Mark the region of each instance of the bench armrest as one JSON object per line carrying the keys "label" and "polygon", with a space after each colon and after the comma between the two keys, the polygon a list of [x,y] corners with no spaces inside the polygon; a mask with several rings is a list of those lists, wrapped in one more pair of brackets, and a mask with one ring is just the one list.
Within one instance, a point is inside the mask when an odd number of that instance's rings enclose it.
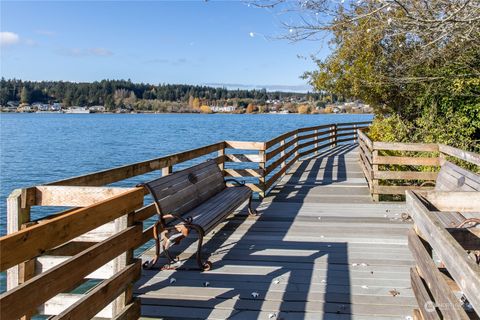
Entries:
{"label": "bench armrest", "polygon": [[235,179],[231,179],[231,178],[229,179],[224,179],[225,183],[231,183],[235,185],[236,186],[244,186],[245,184],[245,182],[243,181],[238,181]]}

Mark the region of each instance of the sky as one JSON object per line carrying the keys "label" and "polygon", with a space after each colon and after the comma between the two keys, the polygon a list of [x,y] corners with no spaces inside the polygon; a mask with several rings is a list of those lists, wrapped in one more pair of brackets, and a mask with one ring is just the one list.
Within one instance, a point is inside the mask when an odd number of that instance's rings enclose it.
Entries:
{"label": "sky", "polygon": [[84,81],[94,81],[104,79],[130,79],[134,82],[204,84],[230,87],[264,87],[271,90],[277,89],[303,91],[307,89],[306,81],[299,78],[303,72],[316,69],[311,54],[323,57],[328,53],[328,46],[319,41],[289,42],[278,37],[289,31],[280,24],[286,18],[271,10],[250,5],[244,1],[122,1],[118,2],[108,1],[57,1],[47,2],[5,1],[0,2],[1,16],[1,75],[6,78],[39,81],[43,80]]}

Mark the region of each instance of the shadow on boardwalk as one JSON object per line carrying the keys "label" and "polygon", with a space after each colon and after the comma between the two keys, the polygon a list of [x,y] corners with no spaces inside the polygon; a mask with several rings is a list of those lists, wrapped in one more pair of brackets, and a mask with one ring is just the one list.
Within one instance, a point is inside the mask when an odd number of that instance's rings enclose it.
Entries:
{"label": "shadow on boardwalk", "polygon": [[[313,216],[309,221],[297,216],[309,189],[320,184],[332,184],[346,180],[345,156],[354,146],[344,144],[317,157],[300,163],[296,172],[307,174],[306,180],[303,175],[291,175],[286,183],[290,186],[299,186],[293,196],[285,184],[279,192],[273,189],[271,201],[260,203],[259,217],[249,217],[244,210],[227,221],[209,240],[205,247],[205,257],[211,252],[210,260],[214,263],[212,272],[180,271],[143,271],[143,278],[137,283],[136,294],[142,298],[142,316],[147,317],[198,319],[212,318],[224,319],[351,319],[351,301],[348,247],[347,242],[325,242],[315,229],[321,222]],[[179,245],[178,251],[182,260],[194,255],[190,243]],[[289,206],[284,215],[270,205],[276,201],[289,201]],[[193,260],[183,262],[185,266],[194,265]],[[319,171],[324,172],[323,179],[318,180]]]}

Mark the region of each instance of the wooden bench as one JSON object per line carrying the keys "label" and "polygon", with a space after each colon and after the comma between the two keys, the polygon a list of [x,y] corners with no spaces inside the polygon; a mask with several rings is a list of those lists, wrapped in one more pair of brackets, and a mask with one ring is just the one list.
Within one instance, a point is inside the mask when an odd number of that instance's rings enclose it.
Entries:
{"label": "wooden bench", "polygon": [[[233,179],[225,179],[215,160],[211,160],[140,185],[146,188],[153,198],[159,219],[154,226],[154,236],[156,243],[156,255],[153,260],[144,264],[145,269],[153,268],[163,250],[170,264],[176,260],[169,254],[169,246],[177,244],[189,234],[191,230],[195,230],[198,236],[198,245],[196,255],[196,260],[201,269],[205,271],[211,269],[211,263],[207,261],[203,262],[201,256],[202,245],[204,236],[208,233],[244,202],[248,200],[248,211],[251,216],[257,213],[252,207],[252,190]],[[235,186],[228,187],[226,182],[231,182]]]}

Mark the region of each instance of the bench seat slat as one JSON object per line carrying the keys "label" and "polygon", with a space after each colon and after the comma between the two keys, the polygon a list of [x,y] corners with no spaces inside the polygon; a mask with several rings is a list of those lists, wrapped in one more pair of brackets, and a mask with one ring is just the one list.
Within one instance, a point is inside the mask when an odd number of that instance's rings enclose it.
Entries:
{"label": "bench seat slat", "polygon": [[184,188],[179,190],[175,193],[159,200],[163,212],[168,213],[183,214],[201,203],[216,193],[225,188],[225,187],[221,173],[216,173],[209,176],[205,179],[201,180],[201,185],[199,188],[198,184],[190,184]]}
{"label": "bench seat slat", "polygon": [[251,191],[248,187],[243,186],[239,187],[230,187],[225,189],[216,195],[184,215],[193,218],[193,223],[201,226],[207,233],[221,221],[234,211],[239,206],[249,198]]}

